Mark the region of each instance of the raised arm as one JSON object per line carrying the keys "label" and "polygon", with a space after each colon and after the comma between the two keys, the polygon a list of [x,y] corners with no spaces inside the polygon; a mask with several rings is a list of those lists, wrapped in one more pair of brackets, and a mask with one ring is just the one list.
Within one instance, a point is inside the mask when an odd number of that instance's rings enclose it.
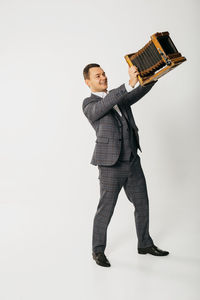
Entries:
{"label": "raised arm", "polygon": [[134,89],[126,95],[124,97],[124,101],[123,103],[130,106],[134,104],[139,100],[146,94],[147,94],[158,80],[151,82],[145,86],[142,86],[140,85]]}
{"label": "raised arm", "polygon": [[111,90],[105,97],[100,100],[97,101],[90,98],[86,98],[83,102],[82,107],[83,111],[87,118],[93,122],[97,120],[106,114],[114,105],[118,104],[122,101],[124,101],[124,96],[128,93],[125,87],[125,84],[123,84],[117,88]]}
{"label": "raised arm", "polygon": [[124,98],[124,104],[130,106],[135,103],[139,100],[147,93],[148,93],[153,86],[156,82],[157,81],[153,81],[145,86],[138,85],[140,86],[136,87],[137,86],[139,82],[138,77],[139,74],[138,69],[137,67],[133,65],[134,66],[129,67],[128,72],[130,78],[129,83],[129,85],[133,88]]}

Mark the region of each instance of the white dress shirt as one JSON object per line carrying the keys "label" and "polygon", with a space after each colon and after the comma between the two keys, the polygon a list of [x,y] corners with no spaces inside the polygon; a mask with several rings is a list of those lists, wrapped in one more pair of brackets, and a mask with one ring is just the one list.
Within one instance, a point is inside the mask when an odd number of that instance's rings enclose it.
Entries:
{"label": "white dress shirt", "polygon": [[[130,92],[139,85],[139,80],[134,87],[130,86],[128,82],[125,83],[125,87],[128,93],[129,92]],[[103,98],[110,92],[108,91],[106,92],[93,92],[91,93],[101,97],[102,98]],[[121,112],[117,104],[113,107],[117,112],[118,112],[120,116],[122,116]]]}

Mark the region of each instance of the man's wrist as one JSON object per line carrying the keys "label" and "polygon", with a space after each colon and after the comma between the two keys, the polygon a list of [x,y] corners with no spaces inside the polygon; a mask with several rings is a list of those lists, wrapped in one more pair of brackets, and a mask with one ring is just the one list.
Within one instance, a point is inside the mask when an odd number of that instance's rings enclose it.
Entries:
{"label": "man's wrist", "polygon": [[128,93],[129,92],[133,90],[135,88],[131,86],[129,82],[126,82],[125,85],[125,87]]}
{"label": "man's wrist", "polygon": [[125,87],[128,93],[129,92],[130,92],[139,85],[139,80],[133,87],[130,83],[130,79],[128,83],[127,81],[125,84]]}

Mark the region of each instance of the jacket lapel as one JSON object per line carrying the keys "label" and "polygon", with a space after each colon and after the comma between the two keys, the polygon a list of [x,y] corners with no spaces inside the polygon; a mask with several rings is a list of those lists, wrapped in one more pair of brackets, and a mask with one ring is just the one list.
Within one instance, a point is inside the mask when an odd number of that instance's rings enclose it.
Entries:
{"label": "jacket lapel", "polygon": [[118,106],[123,115],[129,123],[129,121],[130,121],[126,110],[123,106],[119,105]]}
{"label": "jacket lapel", "polygon": [[125,117],[135,131],[139,130],[138,129],[136,125],[132,114],[131,109],[127,110],[126,111],[126,107],[123,106],[119,108],[122,110],[122,111]]}
{"label": "jacket lapel", "polygon": [[119,103],[118,106],[122,114],[130,124],[130,119],[127,112],[126,108],[122,105],[122,107]]}

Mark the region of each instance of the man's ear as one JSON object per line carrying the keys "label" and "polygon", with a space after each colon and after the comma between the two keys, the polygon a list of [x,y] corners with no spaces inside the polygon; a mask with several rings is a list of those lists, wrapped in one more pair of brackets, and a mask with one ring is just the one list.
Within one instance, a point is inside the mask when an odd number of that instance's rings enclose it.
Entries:
{"label": "man's ear", "polygon": [[90,89],[90,82],[89,84],[90,80],[89,79],[85,79],[86,86],[87,85]]}

